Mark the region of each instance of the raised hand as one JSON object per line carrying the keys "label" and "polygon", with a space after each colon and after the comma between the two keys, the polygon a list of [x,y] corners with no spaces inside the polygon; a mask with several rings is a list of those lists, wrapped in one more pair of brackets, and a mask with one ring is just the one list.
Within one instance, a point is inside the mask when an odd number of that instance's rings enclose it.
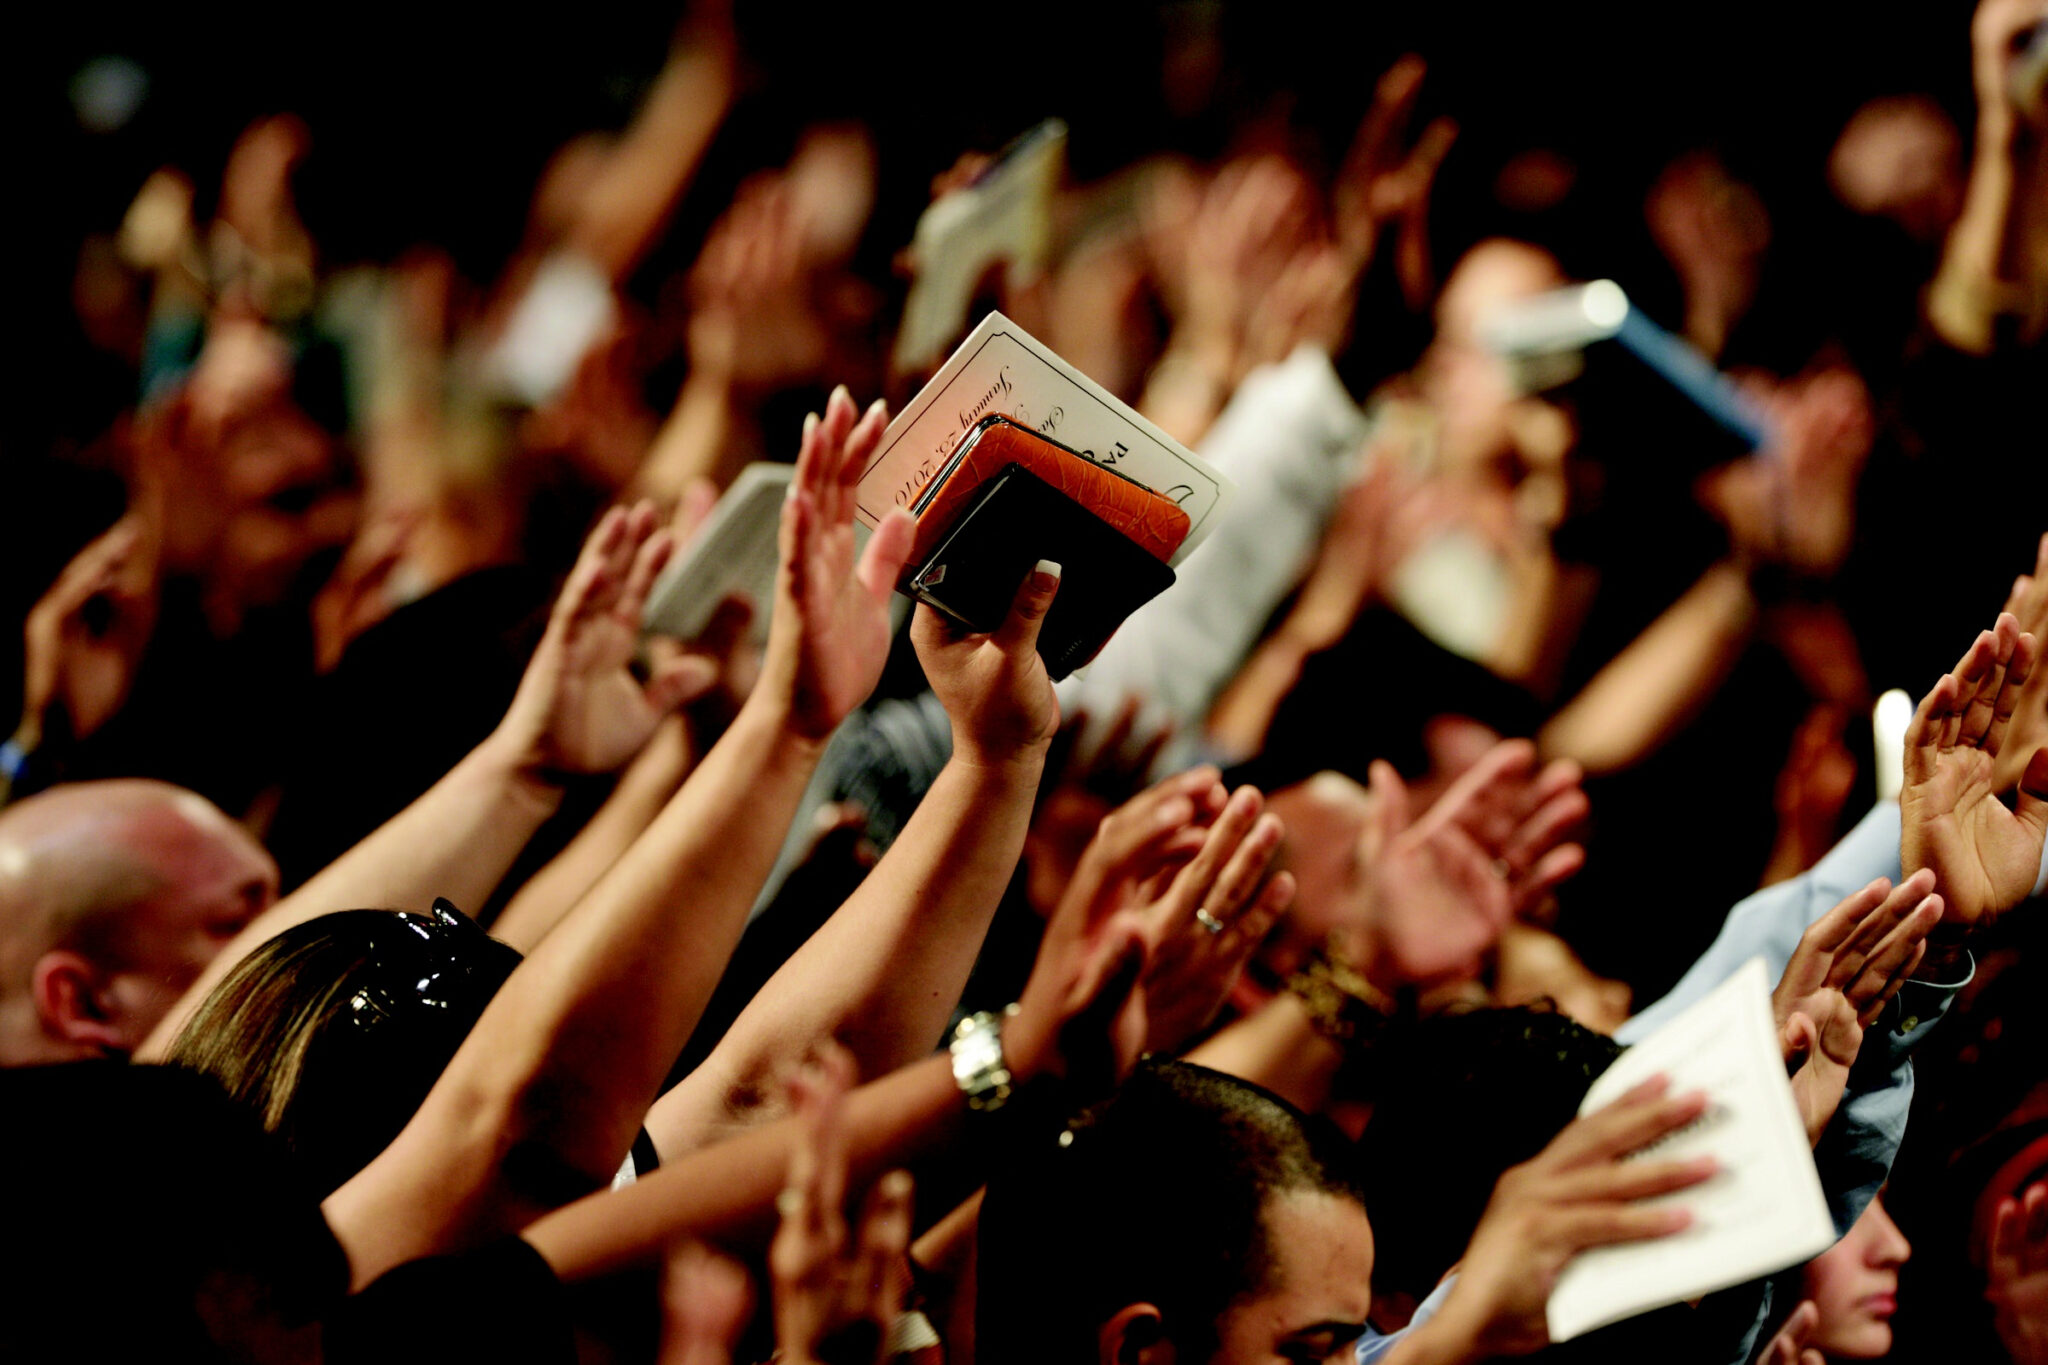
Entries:
{"label": "raised hand", "polygon": [[1941,921],[1942,898],[1933,894],[1934,876],[1923,869],[1894,887],[1882,877],[1848,897],[1808,927],[1771,997],[1787,1065],[1799,1064],[1791,1086],[1811,1143],[1817,1142],[1839,1104],[1864,1033],[1922,961],[1927,934]]}
{"label": "raised hand", "polygon": [[889,601],[910,547],[913,522],[900,508],[884,517],[856,562],[854,516],[857,482],[887,423],[887,411],[879,400],[860,416],[844,386],[834,390],[822,420],[814,414],[806,420],[795,476],[782,518],[777,594],[759,688],[788,708],[796,733],[820,742],[872,691],[887,657],[890,642]]}
{"label": "raised hand", "polygon": [[776,1204],[782,1220],[769,1254],[779,1359],[792,1365],[877,1365],[883,1357],[888,1328],[901,1309],[909,1287],[908,1248],[911,1220],[911,1178],[900,1170],[884,1175],[871,1192],[850,1245],[844,1211],[849,1156],[843,1102],[854,1080],[851,1054],[833,1044],[791,1086],[791,1101],[802,1130],[791,1155],[785,1187]]}
{"label": "raised hand", "polygon": [[2015,1365],[2048,1365],[2048,1184],[2035,1183],[2019,1197],[2001,1200],[1995,1214],[1987,1273],[1986,1297],[1992,1305],[1996,1329]]}
{"label": "raised hand", "polygon": [[657,528],[653,505],[644,502],[631,509],[615,508],[606,513],[590,536],[555,605],[545,632],[494,739],[508,746],[520,768],[540,773],[609,771],[640,751],[661,720],[683,701],[708,689],[717,679],[716,666],[698,656],[678,656],[657,664],[644,683],[631,672],[646,593],[672,551],[668,532]]}
{"label": "raised hand", "polygon": [[1931,868],[1945,902],[1944,936],[1953,937],[1987,925],[2030,894],[2038,871],[2044,837],[2048,837],[2048,750],[2036,750],[2021,773],[2015,806],[2009,810],[1998,798],[1997,761],[2038,652],[2034,636],[2021,632],[2015,616],[2002,612],[1994,630],[1982,632],[1955,667],[1924,697],[1906,733],[1901,811],[1901,863],[1908,873]]}
{"label": "raised hand", "polygon": [[156,621],[157,581],[155,547],[143,519],[131,513],[85,547],[67,566],[26,617],[23,715],[15,738],[27,749],[40,742],[53,709],[61,708],[72,738],[82,738],[102,727],[123,704]]}
{"label": "raised hand", "polygon": [[1026,756],[1044,757],[1059,723],[1059,709],[1053,686],[1036,647],[1039,631],[1060,584],[1059,565],[1043,560],[1019,585],[1008,616],[994,633],[961,633],[928,605],[919,606],[912,628],[912,640],[927,679],[952,721],[954,757],[983,765],[1007,763]]}
{"label": "raised hand", "polygon": [[[1405,253],[1419,234],[1436,173],[1457,135],[1456,123],[1447,118],[1435,119],[1409,144],[1406,133],[1426,70],[1423,60],[1412,54],[1401,58],[1378,79],[1370,107],[1349,149],[1332,194],[1337,236],[1346,253],[1362,267],[1373,255],[1386,228],[1397,225],[1403,229]],[[1414,262],[1403,260],[1400,273],[1412,304],[1415,300]]]}
{"label": "raised hand", "polygon": [[1024,1078],[1044,1072],[1068,1076],[1084,1088],[1103,1092],[1134,1063],[1148,1035],[1144,995],[1136,989],[1150,949],[1149,889],[1167,869],[1197,853],[1208,838],[1204,826],[1221,812],[1225,796],[1215,769],[1204,767],[1161,781],[1105,818],[1052,914],[1016,1016],[1004,1028],[1004,1051],[1012,1072]]}
{"label": "raised hand", "polygon": [[1390,765],[1377,761],[1370,770],[1373,805],[1360,846],[1367,877],[1363,914],[1353,931],[1366,941],[1351,945],[1352,955],[1382,987],[1429,983],[1472,973],[1511,918],[1532,907],[1583,864],[1584,851],[1565,837],[1588,813],[1577,766],[1560,760],[1538,770],[1534,746],[1521,739],[1500,743],[1451,786],[1419,820],[1411,815],[1407,790]]}
{"label": "raised hand", "polygon": [[1279,817],[1263,811],[1264,799],[1256,789],[1246,786],[1234,793],[1208,830],[1196,855],[1169,877],[1163,869],[1152,881],[1166,885],[1144,912],[1151,955],[1143,979],[1148,1026],[1147,1051],[1171,1053],[1184,1046],[1212,1021],[1236,984],[1246,962],[1293,899],[1296,884],[1288,871],[1266,876],[1284,833]]}
{"label": "raised hand", "polygon": [[1699,1184],[1716,1171],[1711,1157],[1682,1161],[1624,1160],[1629,1154],[1696,1119],[1707,1107],[1704,1093],[1664,1099],[1665,1081],[1658,1077],[1604,1108],[1575,1120],[1533,1159],[1504,1173],[1461,1261],[1456,1286],[1432,1328],[1477,1347],[1482,1356],[1526,1354],[1549,1343],[1546,1313],[1548,1299],[1568,1261],[1590,1247],[1669,1236],[1690,1225],[1687,1210],[1634,1203]]}

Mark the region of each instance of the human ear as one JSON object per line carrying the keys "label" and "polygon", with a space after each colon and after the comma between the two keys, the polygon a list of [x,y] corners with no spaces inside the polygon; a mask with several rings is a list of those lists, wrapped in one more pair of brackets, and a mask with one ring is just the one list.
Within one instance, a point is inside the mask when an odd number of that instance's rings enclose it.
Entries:
{"label": "human ear", "polygon": [[41,1026],[56,1039],[96,1053],[126,1053],[130,1044],[117,1018],[109,1012],[104,998],[109,982],[99,967],[82,955],[68,950],[51,950],[36,962],[31,977],[32,997]]}
{"label": "human ear", "polygon": [[1098,1365],[1175,1365],[1175,1351],[1172,1341],[1164,1332],[1162,1315],[1157,1307],[1148,1303],[1136,1303],[1121,1309],[1098,1330]]}

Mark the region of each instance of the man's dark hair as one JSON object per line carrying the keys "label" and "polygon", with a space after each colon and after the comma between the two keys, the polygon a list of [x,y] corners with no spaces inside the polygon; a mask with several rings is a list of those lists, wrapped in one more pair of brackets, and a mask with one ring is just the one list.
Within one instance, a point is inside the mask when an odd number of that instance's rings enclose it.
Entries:
{"label": "man's dark hair", "polygon": [[1616,1042],[1550,1010],[1523,1008],[1477,1010],[1428,1018],[1384,1039],[1374,1058],[1379,1077],[1373,1111],[1358,1148],[1368,1210],[1375,1232],[1374,1291],[1425,1297],[1463,1253],[1503,1172],[1537,1155],[1575,1116],[1587,1090],[1623,1050]]}
{"label": "man's dark hair", "polygon": [[1161,1062],[1142,1065],[1112,1097],[1079,1119],[1059,1140],[1029,1154],[992,1177],[980,1219],[977,1270],[977,1356],[988,1365],[1049,1365],[1093,1359],[1099,1326],[1130,1303],[1156,1305],[1181,1360],[1206,1362],[1217,1350],[1216,1320],[1231,1302],[1264,1286],[1270,1259],[1262,1210],[1270,1197],[1293,1191],[1326,1192],[1358,1200],[1348,1145],[1339,1134],[1255,1086],[1190,1063]]}

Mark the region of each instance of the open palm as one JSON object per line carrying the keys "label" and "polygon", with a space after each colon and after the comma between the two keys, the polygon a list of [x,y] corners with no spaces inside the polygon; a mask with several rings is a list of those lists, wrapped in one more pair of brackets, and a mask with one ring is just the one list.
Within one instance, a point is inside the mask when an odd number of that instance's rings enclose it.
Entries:
{"label": "open palm", "polygon": [[1994,630],[1982,632],[1955,667],[1924,698],[1905,737],[1901,856],[1905,872],[1932,869],[1946,904],[1945,923],[1960,930],[1984,926],[2030,894],[2038,871],[2044,837],[2048,837],[2048,750],[2033,754],[2022,773],[2015,806],[2009,810],[1998,798],[1998,760],[2022,691],[2036,663],[2037,645],[2010,613],[2003,613]]}
{"label": "open palm", "polygon": [[891,637],[888,603],[909,548],[911,526],[907,516],[891,513],[876,530],[864,552],[858,552],[853,520],[858,480],[886,425],[887,412],[879,401],[859,418],[844,387],[834,391],[823,418],[808,418],[781,529],[781,563],[762,683],[787,700],[796,729],[807,737],[822,740],[872,691],[887,658]]}

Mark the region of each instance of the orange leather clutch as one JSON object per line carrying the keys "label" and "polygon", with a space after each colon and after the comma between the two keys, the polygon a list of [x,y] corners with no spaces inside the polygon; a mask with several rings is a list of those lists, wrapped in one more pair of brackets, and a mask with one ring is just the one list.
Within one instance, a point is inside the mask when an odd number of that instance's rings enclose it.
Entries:
{"label": "orange leather clutch", "polygon": [[1084,507],[1162,563],[1169,562],[1188,535],[1192,523],[1187,513],[1170,499],[1031,430],[1002,414],[985,418],[971,430],[943,467],[910,502],[917,524],[908,566],[922,565],[984,482],[1013,462]]}

